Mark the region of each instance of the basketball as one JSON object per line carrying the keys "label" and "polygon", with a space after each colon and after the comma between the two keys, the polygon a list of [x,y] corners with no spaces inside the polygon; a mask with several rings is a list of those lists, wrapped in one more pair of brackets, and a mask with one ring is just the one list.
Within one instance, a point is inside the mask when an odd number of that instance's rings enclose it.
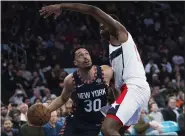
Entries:
{"label": "basketball", "polygon": [[51,113],[49,113],[46,106],[42,104],[35,104],[31,106],[28,110],[27,117],[30,124],[36,126],[42,126],[46,124],[50,119]]}

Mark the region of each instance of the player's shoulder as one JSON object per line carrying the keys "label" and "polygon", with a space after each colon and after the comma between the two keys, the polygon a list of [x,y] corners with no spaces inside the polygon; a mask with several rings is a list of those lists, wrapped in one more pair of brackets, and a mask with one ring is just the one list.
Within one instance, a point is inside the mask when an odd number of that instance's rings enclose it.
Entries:
{"label": "player's shoulder", "polygon": [[107,65],[101,65],[102,70],[105,76],[108,75],[112,76],[113,72],[113,71],[112,67],[111,67]]}
{"label": "player's shoulder", "polygon": [[102,70],[107,70],[112,69],[110,66],[106,65],[101,65],[100,68],[101,66]]}

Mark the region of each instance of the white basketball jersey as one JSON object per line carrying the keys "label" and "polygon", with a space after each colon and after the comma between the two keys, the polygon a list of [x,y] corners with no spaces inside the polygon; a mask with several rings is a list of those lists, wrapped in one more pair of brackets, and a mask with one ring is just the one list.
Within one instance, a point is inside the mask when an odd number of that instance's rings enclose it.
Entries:
{"label": "white basketball jersey", "polygon": [[142,87],[148,85],[147,81],[146,80],[145,71],[136,46],[134,41],[133,40],[133,39],[129,32],[128,33],[128,40],[124,43],[123,43],[119,46],[114,46],[110,44],[109,47],[109,56],[110,62],[112,66],[114,72],[115,84],[116,89],[120,89],[121,88],[123,84],[130,84],[137,85]]}

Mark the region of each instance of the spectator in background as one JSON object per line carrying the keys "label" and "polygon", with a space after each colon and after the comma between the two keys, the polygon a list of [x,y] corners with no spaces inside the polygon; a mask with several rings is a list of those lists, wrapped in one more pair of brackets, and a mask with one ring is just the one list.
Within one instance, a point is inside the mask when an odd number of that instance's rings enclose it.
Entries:
{"label": "spectator in background", "polygon": [[20,105],[19,108],[21,112],[20,119],[22,123],[20,124],[23,124],[27,122],[27,118],[28,106],[28,105],[24,103]]}
{"label": "spectator in background", "polygon": [[13,124],[13,128],[15,128],[19,130],[20,132],[20,128],[22,124],[21,123],[20,117],[21,113],[19,109],[15,108],[11,109],[9,113],[9,117],[13,118],[12,119]]}
{"label": "spectator in background", "polygon": [[64,125],[65,119],[67,117],[63,116],[62,115],[62,109],[60,108],[58,109],[57,110],[57,115],[58,121],[62,122]]}
{"label": "spectator in background", "polygon": [[160,82],[158,74],[153,74],[152,77],[152,83],[153,85],[158,84],[160,84]]}
{"label": "spectator in background", "polygon": [[177,135],[177,133],[175,132],[164,133],[163,134],[162,129],[159,122],[155,121],[150,115],[148,115],[144,109],[142,109],[139,121],[134,127],[135,127],[136,131],[138,134],[151,135],[170,135],[174,136],[172,135]]}
{"label": "spectator in background", "polygon": [[5,117],[1,116],[1,130],[3,126],[2,122],[3,123],[5,119]]}
{"label": "spectator in background", "polygon": [[59,133],[63,126],[63,124],[57,120],[57,111],[53,111],[51,114],[51,116],[50,120],[47,124],[43,126],[44,131],[44,135],[47,136],[58,136]]}
{"label": "spectator in background", "polygon": [[13,129],[13,125],[11,119],[8,117],[7,116],[4,120],[4,122],[2,122],[3,126],[1,131],[1,135],[4,136],[20,136],[19,131],[18,129],[14,128]]}
{"label": "spectator in background", "polygon": [[32,86],[32,88],[35,88],[39,86],[43,85],[43,83],[40,77],[39,76],[38,72],[36,71],[34,71],[33,74],[33,78],[31,82]]}
{"label": "spectator in background", "polygon": [[51,104],[52,100],[53,99],[50,98],[46,99],[45,104],[46,102],[49,106]]}
{"label": "spectator in background", "polygon": [[1,105],[1,117],[6,117],[8,112],[7,106],[2,104]]}
{"label": "spectator in background", "polygon": [[26,97],[26,96],[22,90],[18,89],[16,89],[14,94],[9,100],[10,103],[14,103],[19,105],[23,103],[23,98]]}
{"label": "spectator in background", "polygon": [[3,74],[3,78],[6,82],[4,83],[9,83],[4,85],[8,86],[9,86],[9,85],[14,83],[11,83],[15,80],[16,74],[15,73],[13,64],[9,64],[8,67],[7,71]]}
{"label": "spectator in background", "polygon": [[[67,116],[72,114],[73,110],[74,110],[73,107],[73,102],[71,98],[60,108],[60,117],[58,117],[58,121],[59,120],[64,124],[65,121]],[[57,115],[59,115],[59,110],[58,113]]]}
{"label": "spectator in background", "polygon": [[182,56],[178,55],[174,55],[172,59],[172,62],[176,65],[180,65],[184,64],[184,58]]}
{"label": "spectator in background", "polygon": [[170,73],[172,72],[172,67],[170,63],[170,61],[169,63],[166,57],[165,56],[162,60],[161,66],[166,68],[167,72]]}
{"label": "spectator in background", "polygon": [[73,107],[73,102],[71,98],[61,107],[62,111],[62,114],[61,112],[62,116],[66,116],[71,114],[73,111],[72,107],[73,109],[72,105]]}
{"label": "spectator in background", "polygon": [[22,70],[18,70],[16,74],[15,80],[16,84],[22,85],[24,89],[25,88],[30,86],[29,85],[28,81],[24,78],[23,77],[23,71]]}
{"label": "spectator in background", "polygon": [[52,100],[56,98],[56,95],[55,94],[51,94],[50,90],[48,88],[44,88],[43,92],[44,90],[44,96],[45,96],[42,100],[42,102],[46,102],[47,99],[51,99]]}
{"label": "spectator in background", "polygon": [[146,27],[150,27],[149,26],[154,24],[154,21],[152,17],[148,15],[144,20],[144,25],[145,23]]}
{"label": "spectator in background", "polygon": [[157,103],[151,103],[149,106],[150,114],[149,114],[155,121],[159,122],[159,123],[164,121],[162,113],[159,111]]}
{"label": "spectator in background", "polygon": [[42,99],[41,98],[37,98],[35,99],[33,104],[35,104],[42,103]]}
{"label": "spectator in background", "polygon": [[18,104],[13,103],[9,103],[8,108],[8,116],[9,114],[12,109],[17,109],[18,108]]}
{"label": "spectator in background", "polygon": [[168,101],[168,107],[163,110],[162,111],[163,117],[165,121],[172,121],[177,122],[177,120],[179,116],[180,112],[178,108],[176,106],[176,99],[174,97],[170,97]]}
{"label": "spectator in background", "polygon": [[20,132],[21,136],[46,136],[44,134],[43,127],[37,127],[31,125],[31,124],[25,123],[27,124],[22,125]]}
{"label": "spectator in background", "polygon": [[73,111],[72,106],[73,108],[73,102],[71,98],[65,103],[65,107],[66,109],[67,115],[70,115]]}
{"label": "spectator in background", "polygon": [[181,135],[185,135],[185,105],[183,105],[183,114],[182,112],[178,118],[178,124],[180,129],[180,133]]}
{"label": "spectator in background", "polygon": [[26,65],[27,64],[21,64],[21,66],[20,67],[23,73],[22,75],[24,79],[28,80],[26,81],[31,81],[33,77],[32,78],[32,73],[31,72],[27,70]]}
{"label": "spectator in background", "polygon": [[150,122],[153,120],[152,117],[148,116],[145,111],[146,110],[142,109],[139,121],[138,122],[134,127],[136,131],[136,134],[147,135],[159,135],[159,131],[158,130],[154,130],[158,127],[158,124],[155,123],[157,122]]}
{"label": "spectator in background", "polygon": [[65,69],[62,69],[60,74],[59,77],[59,86],[60,90],[62,90],[64,86],[64,81],[65,77],[69,74],[65,71],[63,70]]}
{"label": "spectator in background", "polygon": [[165,99],[164,95],[161,95],[160,92],[160,87],[161,86],[157,85],[153,87],[152,92],[152,96],[157,104],[160,108],[164,108],[166,106]]}
{"label": "spectator in background", "polygon": [[176,106],[179,108],[181,108],[184,103],[184,99],[185,97],[183,92],[181,90],[178,94],[176,102]]}
{"label": "spectator in background", "polygon": [[152,103],[156,103],[153,97],[150,97],[149,102],[148,104],[151,105]]}
{"label": "spectator in background", "polygon": [[30,99],[27,97],[26,96],[23,100],[23,103],[27,104],[29,108],[31,106]]}
{"label": "spectator in background", "polygon": [[160,72],[157,64],[154,63],[153,60],[151,60],[146,64],[145,68],[145,72],[148,74],[152,74],[152,75],[156,73],[159,73]]}
{"label": "spectator in background", "polygon": [[56,92],[56,90],[58,87],[58,85],[60,81],[59,82],[59,78],[61,71],[59,63],[58,65],[57,63],[54,67],[54,69],[53,67],[47,78],[48,84],[49,82],[48,86],[51,90],[52,88],[52,93],[54,90],[55,95],[58,91],[58,89]]}
{"label": "spectator in background", "polygon": [[[162,85],[165,85],[166,84],[165,79],[168,78],[169,74],[169,72],[167,72],[167,68],[164,66],[163,65],[160,73],[160,81]],[[169,81],[168,80],[168,82],[169,82]]]}
{"label": "spectator in background", "polygon": [[58,77],[59,77],[61,69],[59,64],[56,64],[52,70],[52,72],[51,73],[53,78]]}
{"label": "spectator in background", "polygon": [[33,92],[33,96],[31,97],[30,102],[32,105],[35,101],[35,99],[38,99],[36,98],[41,99],[42,99],[42,97],[38,88],[35,88]]}
{"label": "spectator in background", "polygon": [[147,79],[151,84],[153,80],[154,75],[155,77],[157,73],[158,74],[160,72],[157,64],[154,63],[153,60],[151,60],[146,64],[145,69],[146,75],[147,77]]}

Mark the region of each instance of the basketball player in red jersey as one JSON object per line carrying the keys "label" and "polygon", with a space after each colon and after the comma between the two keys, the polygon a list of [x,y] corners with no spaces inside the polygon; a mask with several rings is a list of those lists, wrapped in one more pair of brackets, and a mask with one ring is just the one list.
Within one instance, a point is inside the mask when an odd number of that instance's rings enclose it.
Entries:
{"label": "basketball player in red jersey", "polygon": [[136,46],[131,35],[122,24],[116,20],[116,16],[112,17],[104,12],[100,9],[94,6],[89,5],[85,4],[75,3],[63,3],[61,4],[51,5],[44,7],[40,10],[40,14],[46,17],[52,15],[53,13],[56,17],[60,15],[62,9],[74,10],[79,12],[93,16],[100,24],[100,34],[110,42],[109,49],[109,56],[112,67],[114,72],[115,88],[121,92],[119,96],[111,106],[109,110],[102,126],[102,131],[105,136],[111,136],[113,135],[120,136],[119,131],[121,127],[127,128],[131,125],[136,124],[138,121],[139,116],[143,107],[146,106],[150,97],[150,89],[148,84],[146,80],[145,71],[142,63]]}

